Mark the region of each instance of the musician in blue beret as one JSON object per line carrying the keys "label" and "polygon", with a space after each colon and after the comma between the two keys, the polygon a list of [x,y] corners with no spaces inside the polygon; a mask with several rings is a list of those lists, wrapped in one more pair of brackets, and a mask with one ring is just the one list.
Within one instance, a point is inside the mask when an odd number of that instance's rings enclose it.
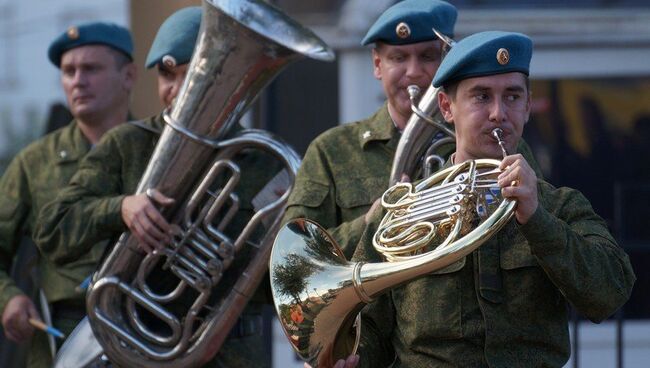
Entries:
{"label": "musician in blue beret", "polygon": [[[531,112],[529,72],[533,46],[530,38],[520,33],[490,31],[472,35],[457,43],[442,62],[433,80],[433,85],[442,88],[438,102],[443,118],[455,127],[457,144],[445,167],[471,160],[488,158],[500,160],[498,183],[503,197],[518,201],[513,217],[503,228],[472,253],[449,266],[390,290],[367,306],[362,315],[360,365],[366,367],[563,367],[570,355],[568,322],[570,305],[593,322],[601,322],[618,310],[629,298],[635,278],[627,255],[616,243],[602,218],[595,214],[588,200],[578,190],[555,187],[537,176],[524,155],[515,152]],[[385,212],[380,209],[373,214],[354,256],[354,261],[377,262],[384,258],[372,246],[372,239]],[[497,139],[493,133],[496,128],[502,129],[501,139]]]}
{"label": "musician in blue beret", "polygon": [[[362,120],[337,126],[321,134],[309,145],[297,175],[293,191],[289,199],[284,221],[300,218],[307,218],[320,224],[332,234],[348,258],[352,255],[366,224],[366,214],[380,203],[378,199],[387,188],[393,158],[401,135],[411,114],[411,103],[407,87],[414,85],[425,91],[429,86],[443,56],[444,44],[434,32],[434,28],[447,37],[453,37],[457,11],[454,6],[444,1],[434,0],[404,0],[389,7],[376,19],[362,39],[360,44],[371,46],[371,58],[374,77],[380,82],[386,99],[385,103],[371,116]],[[358,357],[352,356],[346,361],[339,361],[336,366],[355,366]],[[445,146],[438,149],[435,154],[445,157],[450,153],[450,146]]]}
{"label": "musician in blue beret", "polygon": [[[27,362],[28,367],[52,367],[52,350],[62,343],[63,339],[49,340],[44,330],[35,330],[34,326],[42,326],[41,317],[50,325],[50,333],[54,327],[67,335],[85,315],[85,295],[77,290],[77,286],[95,269],[103,252],[104,243],[95,242],[72,262],[54,262],[42,250],[34,265],[40,277],[35,283],[47,300],[41,307],[50,310],[49,317],[40,314],[30,297],[21,291],[9,276],[10,265],[24,237],[31,237],[37,224],[36,217],[44,205],[53,200],[67,184],[76,171],[82,159],[100,140],[106,132],[126,121],[128,117],[130,94],[136,79],[136,68],[132,61],[133,45],[129,31],[123,27],[110,23],[94,22],[70,27],[53,40],[47,54],[53,65],[60,69],[60,81],[73,119],[70,123],[32,143],[16,155],[0,180],[0,308],[4,333],[9,340],[20,343],[31,340]],[[31,273],[23,270],[25,275]]]}
{"label": "musician in blue beret", "polygon": [[[368,31],[361,43],[365,45],[373,44],[372,55],[374,76],[380,81],[387,98],[386,109],[389,117],[397,131],[402,131],[412,112],[407,87],[415,84],[422,92],[427,88],[442,58],[444,44],[435,33],[434,29],[451,38],[454,36],[454,26],[457,16],[455,7],[443,1],[429,0],[406,0],[397,3],[382,13]],[[369,130],[373,139],[380,133]]]}
{"label": "musician in blue beret", "polygon": [[[151,188],[144,193],[136,193],[139,181],[144,173],[165,125],[163,113],[145,119],[129,122],[109,132],[105,137],[81,163],[80,168],[60,195],[43,209],[35,236],[47,256],[58,262],[78,257],[100,238],[108,236],[117,239],[122,232],[128,231],[138,239],[140,251],[150,253],[167,245],[173,227],[161,213],[160,209],[175,203],[182,202],[183,198],[170,198],[161,191]],[[200,29],[202,10],[199,6],[177,10],[162,23],[151,46],[145,64],[148,69],[157,68],[159,99],[167,110],[171,107],[184,82]],[[269,367],[272,363],[263,342],[263,325],[261,316],[263,304],[269,304],[268,280],[260,286],[236,321],[219,351],[202,367]],[[233,224],[221,230],[229,237],[253,215],[252,199],[280,169],[277,161],[255,149],[250,149],[231,158],[242,170],[237,184],[238,202],[233,217]],[[238,253],[211,294],[211,302],[228,294],[237,275],[241,274],[248,261],[248,250]],[[178,279],[168,271],[151,274],[146,282],[158,291],[178,283]],[[159,319],[153,317],[153,321],[147,320],[147,326],[164,335],[168,333]],[[194,303],[184,298],[179,302],[165,304],[169,307]],[[237,124],[228,136],[243,128]],[[207,308],[198,312],[203,319]]]}
{"label": "musician in blue beret", "polygon": [[[436,35],[434,28],[448,37],[452,37],[457,16],[456,7],[444,1],[434,0],[406,0],[397,3],[387,9],[375,20],[360,44],[371,46],[370,51],[374,76],[381,83],[386,101],[372,116],[359,121],[340,125],[323,133],[314,140],[308,148],[297,176],[295,187],[290,198],[285,220],[303,217],[313,220],[330,230],[345,252],[347,257],[351,256],[365,225],[364,216],[387,187],[393,158],[401,133],[411,115],[411,106],[407,87],[414,84],[424,91],[428,88],[442,58],[444,44]],[[448,146],[436,153],[444,157],[451,152]]]}

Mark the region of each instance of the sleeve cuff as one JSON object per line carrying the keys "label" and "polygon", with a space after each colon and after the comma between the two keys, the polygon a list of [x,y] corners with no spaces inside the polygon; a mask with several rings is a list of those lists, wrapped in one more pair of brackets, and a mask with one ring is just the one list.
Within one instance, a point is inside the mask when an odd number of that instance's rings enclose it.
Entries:
{"label": "sleeve cuff", "polygon": [[9,301],[15,296],[24,294],[13,282],[9,285],[5,286],[0,294],[0,314],[4,313],[4,310]]}
{"label": "sleeve cuff", "polygon": [[113,231],[124,232],[127,228],[122,218],[121,211],[122,202],[126,195],[119,195],[121,196],[114,197],[107,200],[106,207],[106,211],[103,217],[102,222],[107,225],[107,227]]}

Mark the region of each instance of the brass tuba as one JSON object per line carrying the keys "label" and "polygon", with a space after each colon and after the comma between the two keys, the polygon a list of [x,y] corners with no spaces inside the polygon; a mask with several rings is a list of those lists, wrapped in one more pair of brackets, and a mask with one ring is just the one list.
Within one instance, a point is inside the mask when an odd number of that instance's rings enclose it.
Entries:
{"label": "brass tuba", "polygon": [[[273,247],[270,263],[271,281],[274,301],[281,325],[297,354],[314,367],[328,367],[356,352],[360,340],[361,326],[359,313],[363,307],[391,289],[445,267],[461,259],[476,249],[502,228],[512,218],[516,202],[503,198],[497,182],[500,161],[489,159],[470,161],[447,168],[431,175],[424,158],[424,168],[418,173],[426,178],[416,185],[409,183],[397,183],[404,172],[414,178],[418,171],[419,158],[436,150],[428,148],[435,135],[449,135],[436,140],[440,144],[454,143],[455,133],[438,118],[437,89],[430,87],[416,108],[414,89],[410,91],[413,113],[399,143],[391,175],[391,183],[396,183],[383,194],[382,203],[386,213],[372,237],[373,247],[389,262],[381,263],[348,262],[333,238],[319,225],[304,218],[289,221],[279,232]],[[492,134],[503,150],[502,134],[497,128]],[[454,43],[445,38],[445,42],[450,46]]]}
{"label": "brass tuba", "polygon": [[[92,328],[80,326],[82,340],[98,340],[109,360],[120,367],[193,367],[203,365],[217,353],[267,270],[270,252],[300,160],[291,148],[265,132],[253,130],[233,132],[233,127],[262,88],[289,63],[303,56],[329,61],[335,58],[331,49],[315,35],[266,2],[257,0],[204,0],[200,32],[184,83],[172,109],[164,116],[166,125],[137,189],[138,194],[152,187],[177,200],[174,206],[161,209],[162,214],[174,225],[175,232],[172,242],[161,252],[145,255],[137,248],[137,240],[125,232],[95,274],[87,296],[88,320]],[[244,204],[235,189],[244,176],[234,159],[243,152],[249,152],[254,149],[274,158],[285,168],[266,187],[285,175],[285,191],[260,203],[247,223],[233,236],[230,226],[235,214]],[[240,261],[243,253],[250,260],[242,266],[243,273],[233,275],[230,268]],[[160,285],[153,285],[158,278],[174,280],[172,287],[161,291]],[[213,292],[227,278],[230,288],[216,298]],[[78,349],[64,347],[60,353],[79,354]],[[60,366],[67,366],[65,357],[60,357]]]}

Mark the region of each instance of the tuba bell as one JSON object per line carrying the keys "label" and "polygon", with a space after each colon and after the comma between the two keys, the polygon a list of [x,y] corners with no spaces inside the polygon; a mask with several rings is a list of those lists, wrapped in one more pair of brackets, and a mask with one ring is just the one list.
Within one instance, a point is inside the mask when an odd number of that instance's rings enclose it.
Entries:
{"label": "tuba bell", "polygon": [[[257,0],[204,0],[201,27],[185,81],[173,106],[164,116],[166,125],[137,188],[137,194],[153,188],[177,200],[173,206],[162,208],[161,212],[175,228],[172,241],[161,250],[144,256],[138,249],[136,238],[124,232],[94,275],[86,298],[88,317],[61,349],[54,367],[85,366],[85,362],[71,363],[70,355],[79,353],[73,339],[80,340],[86,354],[95,356],[102,352],[118,367],[193,367],[203,365],[217,353],[267,270],[270,252],[300,160],[291,148],[268,133],[255,130],[233,131],[233,127],[259,92],[287,65],[303,56],[326,61],[333,60],[334,56],[330,48],[315,35],[266,2]],[[235,188],[244,175],[235,161],[239,154],[252,150],[262,152],[280,163],[283,168],[267,185],[283,183],[284,192],[255,204],[255,211],[246,224],[237,224],[238,232],[233,235],[231,226],[234,215],[244,205]],[[243,254],[250,255],[240,274],[232,274]],[[175,282],[163,291],[154,282],[159,278]],[[221,292],[224,280],[229,280],[223,294],[215,293],[215,288]],[[102,348],[93,344],[96,339]]]}

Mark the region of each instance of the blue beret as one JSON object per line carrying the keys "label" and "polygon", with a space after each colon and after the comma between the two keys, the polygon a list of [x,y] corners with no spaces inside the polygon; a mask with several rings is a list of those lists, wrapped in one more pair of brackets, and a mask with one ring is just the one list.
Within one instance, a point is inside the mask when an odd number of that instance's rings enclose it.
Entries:
{"label": "blue beret", "polygon": [[177,11],[165,20],[160,27],[153,42],[150,50],[146,59],[145,67],[150,68],[160,63],[168,63],[172,66],[185,64],[190,61],[199,32],[202,12],[200,7],[188,7]]}
{"label": "blue beret", "polygon": [[438,39],[432,29],[433,28],[448,36],[453,38],[454,32],[454,27],[457,17],[457,11],[455,7],[447,2],[435,0],[404,0],[392,6],[382,13],[371,27],[362,41],[362,46],[379,41],[393,45],[409,44]]}
{"label": "blue beret", "polygon": [[130,32],[125,28],[116,24],[100,22],[93,22],[70,27],[68,30],[57,37],[48,48],[48,55],[49,59],[55,66],[60,67],[61,59],[62,55],[67,51],[74,48],[86,45],[97,44],[105,45],[123,53],[132,61],[133,43]]}
{"label": "blue beret", "polygon": [[453,81],[476,77],[514,72],[520,72],[528,75],[530,62],[532,55],[532,41],[528,36],[519,33],[496,31],[488,31],[471,35],[456,43],[443,60],[434,77],[433,82],[434,87],[439,87]]}

